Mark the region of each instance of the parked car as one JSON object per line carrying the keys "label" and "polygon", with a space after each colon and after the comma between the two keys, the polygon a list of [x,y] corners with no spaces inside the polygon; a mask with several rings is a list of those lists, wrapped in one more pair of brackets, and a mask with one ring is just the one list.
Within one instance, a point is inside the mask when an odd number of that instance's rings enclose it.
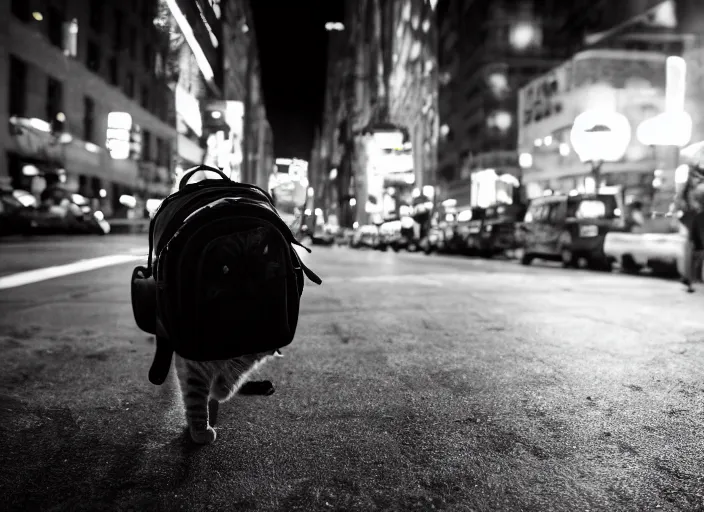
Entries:
{"label": "parked car", "polygon": [[400,220],[401,224],[400,237],[396,243],[391,245],[392,249],[397,252],[402,249],[404,249],[409,252],[417,252],[420,248],[420,239],[417,234],[419,230],[417,222],[410,216],[402,216]]}
{"label": "parked car", "polygon": [[0,188],[0,235],[25,234],[29,232],[31,225],[33,208],[36,203],[36,198],[28,192],[20,190],[14,190],[11,188]]}
{"label": "parked car", "polygon": [[355,234],[355,230],[346,227],[344,228],[341,227],[335,234],[335,242],[337,246],[350,246]]}
{"label": "parked car", "polygon": [[601,194],[561,195],[545,196],[532,200],[524,219],[520,226],[521,264],[528,265],[536,258],[547,260],[561,261],[564,267],[572,267],[585,263],[589,267],[607,270],[612,267],[604,252],[604,240],[607,233],[613,228],[620,224],[620,211],[616,194]]}
{"label": "parked car", "polygon": [[350,243],[350,247],[355,248],[370,248],[375,249],[379,244],[379,228],[375,225],[362,225],[355,232]]}
{"label": "parked car", "polygon": [[497,204],[486,209],[483,221],[481,225],[481,232],[478,243],[478,249],[481,256],[490,258],[508,251],[512,251],[517,248],[516,227],[517,223],[522,222],[526,213],[526,206],[519,204],[508,205],[506,204]]}
{"label": "parked car", "polygon": [[618,263],[622,272],[632,274],[636,274],[648,267],[655,275],[668,276],[684,275],[684,260],[686,252],[687,235],[684,230],[679,232],[668,230],[662,232],[655,232],[639,233],[612,231],[606,235],[604,243],[604,252],[611,261]]}
{"label": "parked car", "polygon": [[401,233],[401,224],[400,220],[392,220],[382,223],[379,227],[379,250],[385,251],[390,247],[397,251],[402,238]]}
{"label": "parked car", "polygon": [[54,234],[94,234],[103,235],[110,232],[111,226],[105,219],[102,211],[94,209],[89,200],[80,194],[68,192],[59,202],[51,200],[45,200],[31,211],[29,233]]}
{"label": "parked car", "polygon": [[315,227],[312,233],[310,234],[311,238],[311,243],[314,245],[332,245],[335,243],[336,235],[339,230],[339,226],[329,223],[323,222],[322,217],[317,217]]}
{"label": "parked car", "polygon": [[454,234],[454,228],[456,220],[456,216],[454,212],[450,212],[447,208],[442,208],[436,211],[431,219],[427,237],[427,245],[425,249],[427,253],[435,252],[442,253],[447,253],[451,252],[451,241]]}
{"label": "parked car", "polygon": [[479,207],[475,207],[464,210],[458,212],[454,229],[454,235],[451,244],[453,251],[459,253],[471,256],[478,254],[480,249],[481,233],[486,210]]}

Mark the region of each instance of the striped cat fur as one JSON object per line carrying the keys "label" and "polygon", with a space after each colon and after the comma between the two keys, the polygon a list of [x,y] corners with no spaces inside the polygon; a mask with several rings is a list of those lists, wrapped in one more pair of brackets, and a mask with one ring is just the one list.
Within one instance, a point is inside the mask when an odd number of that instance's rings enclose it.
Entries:
{"label": "striped cat fur", "polygon": [[246,384],[248,378],[270,357],[276,357],[281,355],[279,351],[269,351],[226,360],[199,362],[184,359],[175,354],[175,364],[179,383],[185,407],[185,413],[189,432],[193,441],[199,444],[208,444],[214,442],[216,438],[216,432],[213,427],[216,419],[218,404],[228,400]]}

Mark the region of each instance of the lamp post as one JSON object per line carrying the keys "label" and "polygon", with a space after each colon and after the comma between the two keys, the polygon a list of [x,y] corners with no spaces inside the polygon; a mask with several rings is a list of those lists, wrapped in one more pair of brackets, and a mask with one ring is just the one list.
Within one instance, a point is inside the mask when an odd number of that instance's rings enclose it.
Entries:
{"label": "lamp post", "polygon": [[[636,130],[636,135],[640,143],[654,148],[665,147],[673,150],[670,162],[664,166],[675,170],[680,167],[680,150],[691,141],[693,130],[693,121],[689,113],[685,110],[686,90],[686,78],[687,64],[683,58],[676,56],[669,56],[666,61],[666,74],[665,111],[641,123]],[[677,178],[675,175],[675,195],[678,196],[677,185]]]}
{"label": "lamp post", "polygon": [[598,194],[600,185],[603,162],[615,162],[620,160],[625,154],[631,139],[631,129],[629,121],[624,115],[612,110],[588,110],[578,115],[575,120],[570,135],[571,142],[574,149],[581,161],[590,165],[590,174],[594,182],[594,192]]}

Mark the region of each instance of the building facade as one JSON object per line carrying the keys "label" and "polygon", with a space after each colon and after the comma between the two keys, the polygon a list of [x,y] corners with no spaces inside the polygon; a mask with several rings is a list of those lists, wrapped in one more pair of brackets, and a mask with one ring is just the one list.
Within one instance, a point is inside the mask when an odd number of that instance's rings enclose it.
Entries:
{"label": "building facade", "polygon": [[521,109],[518,104],[518,91],[534,78],[544,75],[579,51],[587,49],[635,50],[677,54],[683,50],[682,22],[677,30],[673,24],[678,17],[691,28],[696,26],[696,2],[668,0],[637,0],[615,3],[606,1],[578,0],[571,2],[525,0],[516,2],[479,0],[471,2],[440,0],[439,13],[441,39],[439,47],[441,132],[440,155],[440,181],[447,183],[440,195],[455,198],[463,205],[486,205],[493,202],[510,202],[524,199],[518,149]]}
{"label": "building facade", "polygon": [[[262,167],[267,159],[273,160],[273,151],[268,141],[272,137],[261,92],[259,59],[252,15],[248,0],[223,2],[219,0],[160,0],[170,39],[170,85],[175,90],[179,142],[176,172],[180,176],[185,169],[203,163],[220,168],[232,179],[266,186],[267,174]],[[200,173],[193,180],[208,178],[208,173]]]}
{"label": "building facade", "polygon": [[[625,202],[639,201],[647,211],[666,213],[676,190],[676,169],[680,161],[678,145],[642,138],[643,126],[664,113],[667,107],[667,89],[674,91],[675,83],[668,85],[667,61],[669,56],[684,57],[686,78],[681,89],[683,107],[693,120],[691,136],[687,135],[681,145],[704,140],[704,115],[701,91],[702,71],[701,61],[702,37],[689,20],[701,18],[704,7],[686,3],[641,1],[636,6],[638,11],[618,12],[619,17],[606,19],[610,25],[586,35],[585,40],[590,43],[589,49],[578,52],[558,66],[524,86],[519,95],[519,127],[518,146],[524,163],[523,182],[527,198],[555,192],[567,193],[593,190],[605,186],[619,186],[623,193]],[[590,163],[581,161],[570,135],[576,116],[593,109],[606,109],[624,115],[628,122],[628,142],[622,157],[615,161],[607,161],[600,165],[598,176],[592,171]],[[671,125],[666,131],[673,133],[680,127]]]}
{"label": "building facade", "polygon": [[523,181],[527,198],[541,196],[546,190],[568,193],[574,190],[583,192],[594,187],[587,182],[592,178],[589,165],[581,161],[571,141],[571,132],[576,116],[591,109],[614,109],[627,117],[631,127],[630,142],[622,159],[617,162],[604,162],[602,169],[604,184],[615,185],[618,180],[634,191],[649,186],[653,179],[653,171],[659,167],[657,152],[638,141],[635,135],[638,125],[650,117],[663,111],[665,103],[666,69],[666,54],[656,52],[598,49],[581,52],[550,72],[531,81],[520,91],[519,132],[519,151],[526,156],[523,160],[532,163],[523,170]]}
{"label": "building facade", "polygon": [[334,186],[315,187],[327,191],[319,203],[334,209],[342,225],[365,224],[371,221],[378,222],[402,203],[411,203],[415,188],[417,195],[424,185],[433,183],[437,163],[437,66],[435,57],[436,31],[433,2],[426,0],[365,0],[358,2],[347,2],[343,31],[331,33],[330,38],[325,106],[319,144],[320,158],[311,158],[321,179],[333,180]]}
{"label": "building facade", "polygon": [[[164,59],[168,44],[153,22],[158,6],[156,0],[103,1],[93,0],[9,0],[0,3],[0,127],[0,182],[39,194],[49,176],[56,176],[70,189],[98,202],[106,215],[114,217],[139,216],[146,198],[166,196],[171,186],[172,156],[177,144],[173,95],[166,83]],[[142,140],[130,140],[128,133],[139,131]]]}
{"label": "building facade", "polygon": [[439,196],[457,199],[458,207],[483,206],[500,201],[509,203],[516,199],[520,170],[516,145],[518,127],[517,116],[517,95],[519,88],[532,78],[551,68],[568,55],[569,38],[560,28],[567,18],[567,3],[555,1],[546,2],[477,0],[472,2],[457,0],[441,0],[439,7],[440,115]]}

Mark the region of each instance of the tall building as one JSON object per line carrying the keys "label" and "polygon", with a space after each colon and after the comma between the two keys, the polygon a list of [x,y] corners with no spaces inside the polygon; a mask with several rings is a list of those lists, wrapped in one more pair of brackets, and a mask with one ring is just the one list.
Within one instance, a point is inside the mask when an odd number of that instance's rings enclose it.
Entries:
{"label": "tall building", "polygon": [[261,67],[257,45],[256,28],[249,0],[224,1],[224,63],[227,76],[225,96],[228,101],[239,101],[243,103],[243,128],[241,136],[241,170],[240,179],[264,188],[268,187],[268,178],[274,164],[273,145],[273,135],[267,117],[261,85]]}
{"label": "tall building", "polygon": [[142,216],[145,199],[164,197],[171,188],[172,154],[176,148],[177,134],[173,112],[174,96],[167,86],[163,59],[168,43],[153,24],[157,11],[157,0],[65,0],[61,1],[29,0],[7,0],[0,3],[0,182],[39,194],[51,176],[60,179],[66,187],[96,201],[107,215],[113,217]]}
{"label": "tall building", "polygon": [[389,105],[389,120],[394,124],[408,129],[412,153],[415,182],[416,188],[434,184],[437,173],[437,150],[439,121],[438,104],[437,25],[432,2],[420,0],[411,1],[395,2],[388,4],[387,25],[385,29],[387,33],[388,49],[385,56],[387,73],[386,80],[387,94]]}
{"label": "tall building", "polygon": [[247,84],[246,113],[245,117],[247,126],[245,135],[247,160],[246,165],[246,176],[245,181],[255,184],[263,188],[267,188],[269,176],[274,166],[273,139],[273,133],[267,115],[261,84],[261,66],[256,49],[256,39],[252,37],[251,42],[250,61]]}
{"label": "tall building", "polygon": [[568,55],[569,34],[562,34],[559,29],[566,16],[566,1],[532,1],[476,0],[469,2],[458,0],[441,0],[438,7],[439,31],[440,91],[439,95],[440,111],[439,180],[442,184],[439,196],[456,198],[459,208],[514,200],[520,175],[516,148],[517,128],[517,91],[529,80],[554,66]]}
{"label": "tall building", "polygon": [[[223,2],[219,0],[160,0],[170,41],[170,84],[175,91],[179,138],[177,175],[182,174],[185,169],[203,163],[220,168],[232,179],[266,186],[268,175],[261,167],[273,159],[273,148],[267,155],[271,135],[261,92],[259,60],[251,11],[247,0]],[[194,180],[207,178],[209,173],[201,173]]]}
{"label": "tall building", "polygon": [[[240,179],[241,172],[244,105],[243,79],[230,71],[229,63],[231,47],[223,7],[219,0],[160,0],[161,12],[166,18],[161,22],[170,38],[169,69],[169,81],[176,94],[176,110],[178,123],[179,145],[176,172],[178,177],[188,168],[202,163],[221,168],[234,179]],[[193,181],[207,177],[205,173],[200,173]],[[235,100],[228,102],[228,95]]]}
{"label": "tall building", "polygon": [[352,226],[354,219],[353,207],[350,203],[354,197],[353,178],[350,155],[352,151],[347,119],[348,113],[352,111],[354,103],[354,88],[355,80],[351,72],[352,61],[350,49],[350,42],[344,31],[333,31],[329,33],[326,73],[326,85],[321,126],[317,140],[313,147],[310,161],[311,167],[311,179],[316,195],[317,202],[326,215],[336,216],[342,226]]}
{"label": "tall building", "polygon": [[[398,211],[399,205],[411,203],[425,184],[432,183],[435,174],[437,141],[437,67],[435,57],[436,37],[433,2],[426,0],[364,0],[357,2],[347,2],[342,31],[331,33],[324,117],[320,138],[319,173],[323,179],[333,179],[335,187],[326,186],[324,190],[335,191],[336,209],[342,225],[374,223]],[[321,201],[330,208],[330,198]]]}

